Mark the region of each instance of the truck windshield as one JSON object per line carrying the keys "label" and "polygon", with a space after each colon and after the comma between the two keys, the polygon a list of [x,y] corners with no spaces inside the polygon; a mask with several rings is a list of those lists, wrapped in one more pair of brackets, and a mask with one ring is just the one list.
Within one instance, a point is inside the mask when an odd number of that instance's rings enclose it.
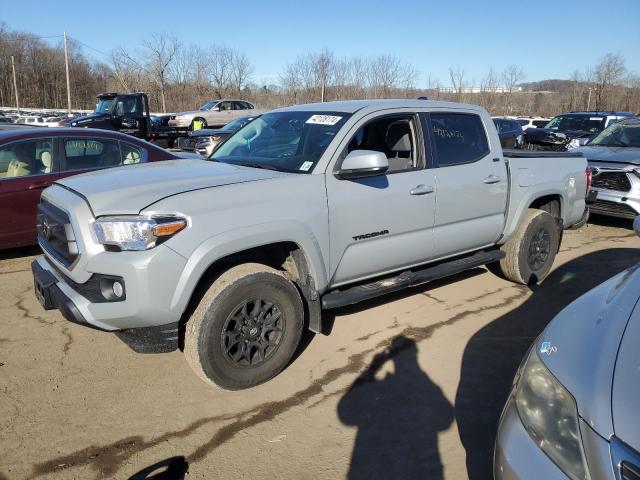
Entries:
{"label": "truck windshield", "polygon": [[341,112],[314,112],[289,111],[264,114],[239,130],[208,158],[211,160],[240,165],[298,173],[307,173],[311,172],[331,141],[350,116],[350,114]]}
{"label": "truck windshield", "polygon": [[601,131],[604,127],[605,118],[600,116],[580,115],[560,115],[554,118],[544,127],[553,130],[567,131],[569,130],[582,131],[590,133],[596,133]]}
{"label": "truck windshield", "polygon": [[209,110],[219,103],[219,101],[209,101],[207,102],[198,109],[202,111]]}
{"label": "truck windshield", "polygon": [[95,112],[98,113],[111,113],[116,99],[115,97],[111,98],[99,98],[98,103],[97,103]]}
{"label": "truck windshield", "polygon": [[635,123],[631,124],[614,124],[604,130],[589,143],[588,146],[624,147],[640,148],[640,123]]}

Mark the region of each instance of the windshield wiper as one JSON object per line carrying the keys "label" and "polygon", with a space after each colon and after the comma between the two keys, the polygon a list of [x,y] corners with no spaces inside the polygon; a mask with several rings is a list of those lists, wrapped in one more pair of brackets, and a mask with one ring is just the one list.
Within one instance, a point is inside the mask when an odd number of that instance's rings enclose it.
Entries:
{"label": "windshield wiper", "polygon": [[276,171],[281,171],[276,167],[271,165],[258,163],[248,162],[234,162],[231,164],[237,165],[254,168],[271,170]]}

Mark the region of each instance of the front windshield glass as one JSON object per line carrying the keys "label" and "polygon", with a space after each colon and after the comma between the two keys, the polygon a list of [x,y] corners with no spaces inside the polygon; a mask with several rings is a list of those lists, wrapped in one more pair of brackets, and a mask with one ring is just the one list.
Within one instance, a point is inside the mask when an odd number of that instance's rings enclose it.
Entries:
{"label": "front windshield glass", "polygon": [[608,127],[592,140],[588,145],[593,146],[622,147],[627,147],[640,148],[640,123],[623,124],[617,123]]}
{"label": "front windshield glass", "polygon": [[100,98],[96,106],[96,113],[111,113],[116,99],[115,97],[111,98]]}
{"label": "front windshield glass", "polygon": [[209,101],[207,102],[198,109],[202,111],[206,110],[209,110],[219,103],[219,101]]}
{"label": "front windshield glass", "polygon": [[239,130],[209,157],[211,160],[240,165],[298,173],[307,173],[311,171],[339,130],[351,115],[340,112],[311,112],[287,111],[264,114]]}
{"label": "front windshield glass", "polygon": [[600,116],[580,115],[561,115],[553,118],[545,127],[554,130],[567,131],[571,130],[580,131],[591,133],[596,133],[601,131],[604,127],[605,117]]}

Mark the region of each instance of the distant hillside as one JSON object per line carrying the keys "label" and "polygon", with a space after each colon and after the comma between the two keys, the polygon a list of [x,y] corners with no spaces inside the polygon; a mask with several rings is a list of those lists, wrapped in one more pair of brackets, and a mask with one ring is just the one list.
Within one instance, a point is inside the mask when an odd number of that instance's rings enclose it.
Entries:
{"label": "distant hillside", "polygon": [[[560,92],[560,93],[573,91],[576,83],[570,80],[551,79],[535,82],[529,82],[520,84],[524,92],[525,91],[543,91]],[[585,84],[583,86],[588,86],[586,82],[577,82]]]}

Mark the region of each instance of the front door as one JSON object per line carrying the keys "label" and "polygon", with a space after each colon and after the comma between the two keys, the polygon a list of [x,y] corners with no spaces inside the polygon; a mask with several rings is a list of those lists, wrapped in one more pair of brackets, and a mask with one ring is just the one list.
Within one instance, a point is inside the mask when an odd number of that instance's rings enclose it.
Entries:
{"label": "front door", "polygon": [[432,170],[426,168],[427,163],[420,124],[416,114],[398,114],[365,120],[352,137],[342,156],[353,150],[374,150],[384,152],[388,159],[390,167],[386,175],[352,180],[341,180],[328,173],[326,177],[329,208],[329,221],[331,257],[332,287],[342,284],[383,274],[428,261],[433,257],[433,228],[435,209],[435,180]]}
{"label": "front door", "polygon": [[0,229],[0,248],[8,248],[36,244],[36,211],[42,190],[53,183],[59,176],[57,167],[58,163],[55,155],[54,142],[53,138],[39,138],[14,142],[0,147],[0,215],[3,220],[3,225]]}

